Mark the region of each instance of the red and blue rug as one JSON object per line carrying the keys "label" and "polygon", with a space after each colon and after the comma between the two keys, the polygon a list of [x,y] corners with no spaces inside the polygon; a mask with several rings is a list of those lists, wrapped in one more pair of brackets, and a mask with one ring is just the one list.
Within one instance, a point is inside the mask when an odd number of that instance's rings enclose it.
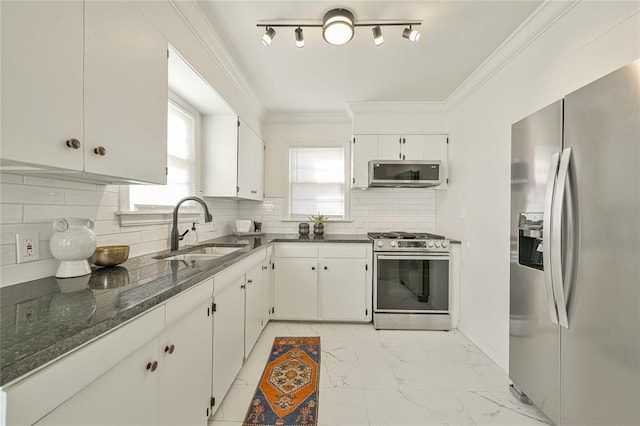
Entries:
{"label": "red and blue rug", "polygon": [[269,359],[254,395],[242,426],[317,426],[319,369],[320,365],[320,337],[277,337],[274,342]]}

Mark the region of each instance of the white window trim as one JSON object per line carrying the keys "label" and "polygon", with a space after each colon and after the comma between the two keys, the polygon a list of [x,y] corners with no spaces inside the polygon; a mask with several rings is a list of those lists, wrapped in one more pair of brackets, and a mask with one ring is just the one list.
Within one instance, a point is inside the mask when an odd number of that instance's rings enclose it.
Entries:
{"label": "white window trim", "polygon": [[310,220],[308,216],[298,215],[291,215],[290,208],[290,193],[289,170],[290,164],[289,153],[291,148],[307,148],[311,149],[316,148],[343,148],[344,174],[344,216],[341,218],[330,217],[327,221],[334,222],[352,222],[350,215],[350,186],[349,182],[350,176],[350,166],[349,143],[341,145],[334,142],[328,143],[315,142],[306,144],[302,143],[298,143],[284,144],[284,159],[283,164],[286,164],[286,173],[283,174],[284,194],[284,206],[286,210],[286,216],[279,222],[304,222]]}
{"label": "white window trim", "polygon": [[[114,213],[119,218],[121,227],[131,226],[152,225],[164,224],[172,222],[173,210],[175,206],[167,205],[149,205],[143,210],[129,210],[130,194],[129,185],[121,185],[119,193],[119,203],[120,209]],[[201,113],[174,92],[170,90],[168,92],[168,100],[190,113],[194,116],[195,126],[195,133],[194,137],[195,149],[195,196],[202,198],[203,194],[202,190],[201,177],[202,166],[201,161],[202,154],[201,129],[202,117]],[[202,212],[196,207],[185,206],[180,209],[179,221],[200,223],[202,216]],[[121,208],[126,205],[126,209]]]}

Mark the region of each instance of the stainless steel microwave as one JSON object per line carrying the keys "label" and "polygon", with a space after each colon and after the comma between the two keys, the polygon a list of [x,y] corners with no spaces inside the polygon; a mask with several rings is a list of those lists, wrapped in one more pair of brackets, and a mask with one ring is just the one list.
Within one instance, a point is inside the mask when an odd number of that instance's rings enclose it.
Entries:
{"label": "stainless steel microwave", "polygon": [[369,187],[428,187],[437,186],[442,183],[441,170],[441,161],[415,161],[393,160],[369,160]]}

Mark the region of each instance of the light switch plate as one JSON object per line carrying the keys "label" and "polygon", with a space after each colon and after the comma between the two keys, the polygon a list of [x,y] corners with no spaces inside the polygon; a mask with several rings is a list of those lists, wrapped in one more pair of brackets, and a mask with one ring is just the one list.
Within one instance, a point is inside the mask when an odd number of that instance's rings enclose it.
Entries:
{"label": "light switch plate", "polygon": [[38,233],[17,233],[16,237],[17,263],[22,263],[27,262],[34,261],[39,259],[39,248]]}

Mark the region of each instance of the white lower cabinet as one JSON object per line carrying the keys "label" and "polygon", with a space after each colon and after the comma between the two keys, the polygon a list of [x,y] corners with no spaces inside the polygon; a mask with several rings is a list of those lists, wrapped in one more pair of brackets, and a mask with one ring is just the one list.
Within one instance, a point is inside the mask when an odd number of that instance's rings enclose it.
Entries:
{"label": "white lower cabinet", "polygon": [[274,319],[303,320],[360,321],[367,322],[371,320],[372,288],[371,255],[371,244],[365,243],[276,243],[274,251]]}
{"label": "white lower cabinet", "polygon": [[243,364],[244,352],[244,271],[240,265],[235,265],[218,274],[214,278],[213,346],[212,373],[212,383],[211,387],[213,400],[212,410],[214,414],[230,387]]}
{"label": "white lower cabinet", "polygon": [[[168,326],[158,339],[159,401],[159,425],[205,425],[210,414],[212,354],[212,339],[211,298],[213,291],[213,282],[211,278],[205,288],[194,289],[201,294],[190,295],[191,290],[168,302],[166,314]],[[174,321],[173,317],[183,317]]]}
{"label": "white lower cabinet", "polygon": [[274,306],[275,310],[274,316],[278,319],[301,320],[312,320],[317,319],[318,314],[317,307],[317,259],[279,258],[275,260],[274,278],[275,282]]}
{"label": "white lower cabinet", "polygon": [[38,372],[3,389],[6,394],[6,423],[10,425],[106,425],[125,424],[146,425],[151,424],[206,425],[210,410],[211,326],[211,298],[213,291],[213,280],[209,279],[197,285],[57,361]]}
{"label": "white lower cabinet", "polygon": [[321,318],[327,320],[351,320],[356,321],[366,319],[371,308],[367,303],[367,289],[366,282],[370,261],[363,259],[321,259],[320,264],[320,302]]}
{"label": "white lower cabinet", "polygon": [[158,424],[158,412],[159,402],[158,398],[159,370],[152,372],[144,367],[157,358],[157,343],[154,339],[123,360],[115,367],[87,386],[37,422],[36,425],[92,425],[99,424],[122,425],[126,424],[145,425]]}
{"label": "white lower cabinet", "polygon": [[247,271],[245,281],[245,331],[244,354],[244,358],[248,357],[260,334],[263,328],[262,299],[262,294],[264,283],[263,270],[264,272],[264,258],[259,258],[257,262]]}

